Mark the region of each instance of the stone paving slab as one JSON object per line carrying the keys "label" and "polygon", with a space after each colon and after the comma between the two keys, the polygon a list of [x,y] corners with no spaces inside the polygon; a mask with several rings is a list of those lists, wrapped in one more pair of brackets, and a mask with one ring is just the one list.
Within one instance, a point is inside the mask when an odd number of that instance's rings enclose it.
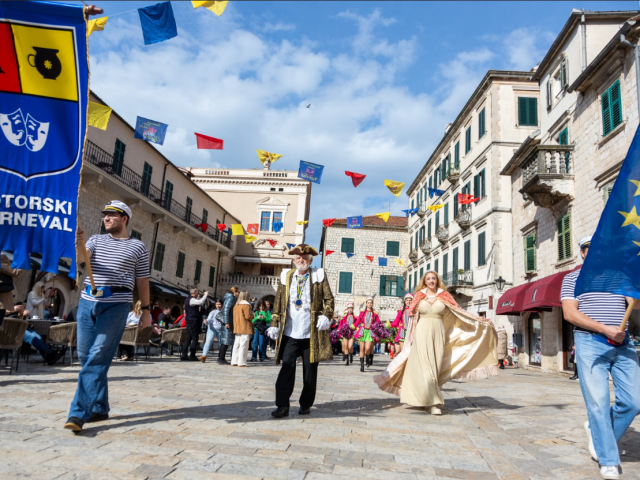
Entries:
{"label": "stone paving slab", "polygon": [[[69,480],[243,479],[316,480],[391,478],[398,480],[464,479],[468,480],[567,479],[600,479],[597,464],[590,460],[583,429],[585,411],[578,384],[563,377],[516,369],[504,370],[499,377],[476,382],[453,381],[444,386],[445,415],[432,417],[423,410],[399,404],[398,398],[378,390],[371,377],[385,367],[389,357],[377,356],[374,366],[365,373],[336,361],[320,365],[317,400],[311,416],[297,416],[302,374],[299,370],[290,417],[280,420],[272,419],[275,379],[279,369],[272,364],[252,364],[245,369],[179,361],[174,357],[132,363],[114,362],[110,374],[111,419],[87,426],[79,436],[62,429],[74,391],[79,366],[44,366],[38,363],[21,363],[20,371],[9,376],[8,370],[0,367],[0,479],[27,478]],[[640,479],[640,420],[636,420],[622,441],[624,479]]]}

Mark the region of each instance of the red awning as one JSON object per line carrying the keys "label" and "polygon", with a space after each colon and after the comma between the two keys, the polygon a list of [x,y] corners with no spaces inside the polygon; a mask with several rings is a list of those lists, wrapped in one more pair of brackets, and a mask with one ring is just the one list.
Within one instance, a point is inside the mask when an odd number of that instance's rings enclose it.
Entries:
{"label": "red awning", "polygon": [[563,280],[566,275],[580,268],[581,265],[572,270],[557,273],[543,278],[532,283],[524,294],[524,302],[523,311],[538,311],[541,309],[548,309],[554,307],[561,307],[562,305],[560,298],[561,289]]}
{"label": "red awning", "polygon": [[502,295],[498,301],[496,312],[497,315],[510,315],[508,314],[519,315],[523,310],[525,293],[532,284],[530,283],[526,283],[508,290]]}

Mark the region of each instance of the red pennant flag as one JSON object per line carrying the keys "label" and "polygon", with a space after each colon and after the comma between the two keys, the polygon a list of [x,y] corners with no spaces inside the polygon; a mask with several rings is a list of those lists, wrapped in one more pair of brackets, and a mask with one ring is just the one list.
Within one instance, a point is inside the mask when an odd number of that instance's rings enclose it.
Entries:
{"label": "red pennant flag", "polygon": [[329,227],[335,222],[336,218],[331,218],[333,219],[323,219],[322,222],[325,227]]}
{"label": "red pennant flag", "polygon": [[371,262],[373,262],[374,258],[374,256],[365,255],[366,259],[370,261]]}
{"label": "red pennant flag", "polygon": [[277,241],[276,241],[272,239],[267,239],[267,241],[274,249],[277,244]]}
{"label": "red pennant flag", "polygon": [[200,224],[194,224],[195,227],[199,229],[204,233],[206,233],[208,228],[208,224],[206,223],[202,223]]}
{"label": "red pennant flag", "polygon": [[197,133],[194,132],[196,136],[197,142],[197,149],[216,149],[223,150],[223,140]]}
{"label": "red pennant flag", "polygon": [[219,223],[218,225],[217,223],[217,227],[222,233],[226,228],[226,224],[223,224]]}
{"label": "red pennant flag", "polygon": [[335,251],[330,250],[326,250],[325,255],[326,256],[328,256],[332,254],[333,253],[335,253]]}
{"label": "red pennant flag", "polygon": [[247,233],[250,234],[254,235],[258,235],[259,224],[255,223],[257,224],[248,224],[247,227]]}
{"label": "red pennant flag", "polygon": [[458,196],[458,203],[462,205],[465,205],[473,203],[479,201],[479,198],[469,194],[459,193]]}
{"label": "red pennant flag", "polygon": [[351,176],[354,187],[356,187],[365,179],[366,175],[356,173],[347,171],[345,171],[346,176]]}

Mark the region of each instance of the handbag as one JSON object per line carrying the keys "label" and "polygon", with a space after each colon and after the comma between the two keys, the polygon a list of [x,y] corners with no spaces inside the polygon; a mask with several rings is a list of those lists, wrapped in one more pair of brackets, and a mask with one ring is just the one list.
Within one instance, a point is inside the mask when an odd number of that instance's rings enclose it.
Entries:
{"label": "handbag", "polygon": [[264,335],[268,327],[266,323],[262,321],[256,321],[255,325],[255,329],[259,332],[257,333]]}
{"label": "handbag", "polygon": [[5,293],[10,292],[14,290],[13,279],[11,276],[3,273],[0,273],[0,293]]}

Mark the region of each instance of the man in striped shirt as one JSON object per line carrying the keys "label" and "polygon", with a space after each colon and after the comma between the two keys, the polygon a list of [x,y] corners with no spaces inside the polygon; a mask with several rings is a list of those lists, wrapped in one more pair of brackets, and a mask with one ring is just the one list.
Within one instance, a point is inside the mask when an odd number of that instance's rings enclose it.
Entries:
{"label": "man in striped shirt", "polygon": [[[586,406],[588,419],[584,424],[589,440],[589,450],[592,458],[600,464],[601,476],[605,479],[618,480],[620,460],[617,443],[640,411],[640,368],[638,364],[638,357],[625,332],[619,330],[628,302],[636,309],[640,308],[640,301],[612,293],[592,292],[575,296],[575,286],[580,270],[565,275],[561,291],[561,296],[564,318],[574,325],[574,338],[580,385]],[[586,237],[579,242],[582,258],[586,258],[592,237]],[[609,374],[613,381],[615,401],[612,408],[610,403]]]}
{"label": "man in striped shirt", "polygon": [[[93,235],[85,245],[93,274],[95,290],[86,276],[77,314],[77,350],[81,365],[76,393],[71,405],[68,418],[64,428],[77,432],[81,431],[85,422],[93,422],[107,420],[109,411],[107,375],[111,362],[122,336],[133,299],[133,290],[135,285],[142,305],[142,315],[139,322],[139,329],[150,324],[149,299],[149,255],[144,243],[127,235],[127,226],[132,215],[131,209],[121,201],[111,201],[103,210],[103,222],[107,235]],[[78,261],[82,262],[85,257],[81,247],[85,243],[84,232],[78,228]]]}

